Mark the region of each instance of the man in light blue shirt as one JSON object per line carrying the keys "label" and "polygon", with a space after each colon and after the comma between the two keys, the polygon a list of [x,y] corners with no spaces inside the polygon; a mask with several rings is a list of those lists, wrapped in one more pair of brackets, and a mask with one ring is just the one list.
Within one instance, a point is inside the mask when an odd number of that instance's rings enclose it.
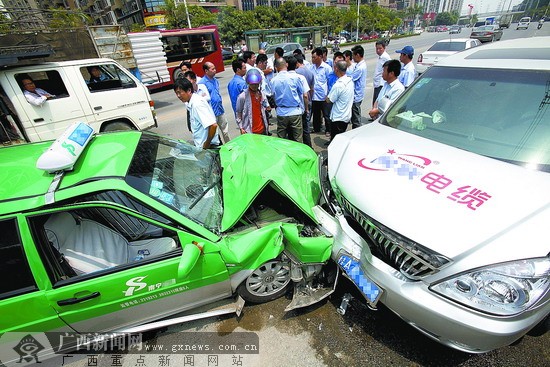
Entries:
{"label": "man in light blue shirt", "polygon": [[385,82],[375,102],[373,107],[369,112],[370,117],[373,119],[377,118],[386,111],[391,104],[404,92],[405,88],[398,78],[401,71],[401,63],[397,60],[390,60],[383,64],[383,72],[382,76]]}
{"label": "man in light blue shirt", "polygon": [[342,60],[336,61],[335,57],[334,71],[338,78],[328,94],[327,100],[332,103],[331,116],[331,142],[335,135],[346,131],[348,125],[351,119],[352,113],[352,107],[354,95],[354,84],[351,78],[347,74],[346,76],[347,65],[346,61]]}
{"label": "man in light blue shirt", "polygon": [[292,141],[303,142],[303,134],[302,115],[304,111],[303,106],[308,102],[304,100],[304,93],[302,82],[298,74],[287,72],[287,62],[282,58],[277,58],[274,63],[277,73],[271,81],[273,95],[275,99],[277,118],[277,135],[281,138],[285,138],[289,137]]}
{"label": "man in light blue shirt", "polygon": [[216,122],[220,129],[224,143],[230,142],[228,123],[225,117],[222,99],[219,89],[219,82],[215,78],[216,72],[216,68],[214,64],[210,62],[205,62],[203,65],[203,69],[205,73],[204,77],[197,84],[204,84],[210,94],[210,104],[216,117]]}
{"label": "man in light blue shirt", "polygon": [[399,50],[395,51],[400,54],[400,60],[403,65],[400,72],[399,81],[403,84],[405,88],[409,87],[418,75],[413,63],[414,49],[412,46],[406,46]]}
{"label": "man in light blue shirt", "polygon": [[352,79],[354,83],[354,100],[352,108],[352,118],[351,116],[352,129],[362,126],[361,117],[361,104],[365,94],[367,71],[367,66],[364,57],[364,49],[361,45],[357,45],[352,48],[352,57],[355,63],[355,66],[352,75]]}

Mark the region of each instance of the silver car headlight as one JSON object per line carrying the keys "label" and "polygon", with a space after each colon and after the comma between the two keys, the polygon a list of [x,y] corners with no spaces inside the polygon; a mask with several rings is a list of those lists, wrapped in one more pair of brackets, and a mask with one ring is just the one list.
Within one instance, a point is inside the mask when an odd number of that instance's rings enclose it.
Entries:
{"label": "silver car headlight", "polygon": [[431,290],[445,297],[477,310],[495,315],[508,316],[520,313],[537,303],[549,290],[550,258],[535,258],[494,265],[469,271],[430,286]]}

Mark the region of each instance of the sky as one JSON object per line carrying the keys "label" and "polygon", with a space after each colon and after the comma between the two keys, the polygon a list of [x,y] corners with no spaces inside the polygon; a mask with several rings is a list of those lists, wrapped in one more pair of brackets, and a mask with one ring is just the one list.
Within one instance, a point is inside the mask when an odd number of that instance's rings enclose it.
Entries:
{"label": "sky", "polygon": [[474,6],[472,13],[482,13],[491,12],[499,10],[511,10],[513,6],[520,4],[523,0],[463,0],[463,6],[461,11],[461,15],[468,15],[468,5],[470,4]]}

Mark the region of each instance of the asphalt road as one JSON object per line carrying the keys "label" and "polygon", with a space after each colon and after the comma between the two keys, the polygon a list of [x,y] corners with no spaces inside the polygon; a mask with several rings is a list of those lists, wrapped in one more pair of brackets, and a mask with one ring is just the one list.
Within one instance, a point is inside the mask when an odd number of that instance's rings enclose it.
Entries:
{"label": "asphalt road", "polygon": [[[247,305],[240,317],[229,315],[196,321],[172,327],[148,337],[147,344],[171,346],[180,344],[192,337],[199,337],[206,332],[213,332],[217,335],[235,339],[236,332],[253,332],[259,337],[259,354],[245,354],[238,352],[227,354],[212,353],[208,354],[139,354],[115,356],[107,354],[94,358],[84,355],[67,357],[64,362],[61,357],[41,363],[42,367],[67,365],[76,366],[261,366],[269,367],[284,366],[480,366],[550,366],[550,334],[539,337],[526,336],[518,344],[480,355],[462,353],[443,346],[422,335],[381,305],[378,311],[367,309],[356,289],[343,279],[335,293],[327,300],[304,309],[285,313],[284,308],[290,301],[290,295],[264,305]],[[185,110],[171,89],[153,94],[159,119],[159,127],[152,131],[166,135],[189,140],[190,136],[185,125]],[[413,45],[417,53],[424,51],[437,40],[449,36],[442,33],[425,33],[418,36],[392,41],[388,48],[389,54],[396,58],[395,51],[407,44]],[[533,24],[528,31],[517,31],[513,28],[504,30],[503,40],[536,35],[550,35],[550,23],[539,32]],[[372,97],[372,73],[374,66],[374,44],[365,44],[370,84],[364,101],[370,101]],[[226,86],[233,74],[229,69],[218,75],[224,97],[227,116],[231,116],[232,112]],[[336,311],[345,292],[349,292],[354,296],[344,316]],[[313,135],[316,151],[322,150],[326,141],[324,134]],[[229,118],[233,138],[238,135],[233,119]],[[363,103],[362,108],[365,117],[370,103]],[[469,33],[464,29],[460,37],[467,37]]]}

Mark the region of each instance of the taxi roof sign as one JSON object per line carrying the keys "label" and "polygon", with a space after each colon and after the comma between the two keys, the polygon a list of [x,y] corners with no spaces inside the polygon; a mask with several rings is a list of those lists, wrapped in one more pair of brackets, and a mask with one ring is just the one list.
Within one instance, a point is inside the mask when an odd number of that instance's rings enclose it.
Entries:
{"label": "taxi roof sign", "polygon": [[91,126],[84,122],[75,122],[65,130],[65,131],[38,159],[36,165],[37,168],[51,173],[60,171],[71,170],[78,159],[93,136],[94,131]]}

